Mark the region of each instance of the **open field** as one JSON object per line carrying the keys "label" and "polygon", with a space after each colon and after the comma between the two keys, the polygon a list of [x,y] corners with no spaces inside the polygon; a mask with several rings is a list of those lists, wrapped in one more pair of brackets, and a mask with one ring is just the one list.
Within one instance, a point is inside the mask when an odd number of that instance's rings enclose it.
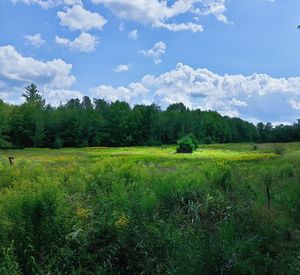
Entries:
{"label": "open field", "polygon": [[[228,144],[202,145],[192,154],[175,154],[175,146],[147,147],[59,149],[33,149],[0,151],[0,274],[288,274],[300,274],[300,143],[285,144]],[[9,166],[7,156],[15,156],[15,165]]]}

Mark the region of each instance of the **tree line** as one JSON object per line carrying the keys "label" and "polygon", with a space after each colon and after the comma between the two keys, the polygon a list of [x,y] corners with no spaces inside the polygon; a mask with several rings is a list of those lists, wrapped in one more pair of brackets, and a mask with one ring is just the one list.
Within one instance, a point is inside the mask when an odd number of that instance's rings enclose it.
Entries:
{"label": "tree line", "polygon": [[85,95],[81,100],[77,98],[71,99],[57,108],[47,104],[35,85],[28,85],[24,94],[25,103],[18,105],[11,105],[0,100],[0,147],[22,148],[27,147],[46,147],[50,148],[73,147],[102,146],[131,146],[173,144],[182,137],[189,134],[193,134],[199,143],[219,143],[252,142],[258,143],[263,142],[291,142],[300,140],[300,119],[292,125],[281,125],[273,127],[271,123],[259,123],[255,125],[241,119],[222,116],[214,111],[203,111],[199,109],[191,110],[181,103],[171,104],[165,111],[155,104],[149,105],[136,105],[132,108],[128,103],[119,101],[109,102],[102,99],[92,99]]}

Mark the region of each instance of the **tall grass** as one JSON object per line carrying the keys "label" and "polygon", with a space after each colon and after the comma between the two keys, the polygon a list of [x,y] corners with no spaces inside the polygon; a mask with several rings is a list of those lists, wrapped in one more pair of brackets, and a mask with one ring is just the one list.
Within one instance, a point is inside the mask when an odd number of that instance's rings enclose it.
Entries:
{"label": "tall grass", "polygon": [[177,156],[172,148],[141,148],[97,149],[35,150],[15,151],[16,165],[11,168],[3,156],[0,168],[0,274],[296,274],[300,272],[299,250],[300,246],[299,227],[300,197],[300,151],[287,149],[284,155],[274,156],[270,147],[262,145],[253,153],[251,146],[242,145],[234,150],[226,145],[220,148],[201,148],[191,156]]}

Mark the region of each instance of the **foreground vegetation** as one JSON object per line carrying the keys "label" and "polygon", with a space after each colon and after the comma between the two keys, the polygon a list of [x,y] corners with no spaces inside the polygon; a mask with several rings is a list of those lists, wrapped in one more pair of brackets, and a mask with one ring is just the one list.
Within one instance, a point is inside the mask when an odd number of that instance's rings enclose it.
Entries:
{"label": "foreground vegetation", "polygon": [[[0,151],[0,252],[0,274],[298,274],[300,270],[300,199],[300,143],[263,145],[235,144],[201,146],[192,154],[175,154],[176,146],[117,148],[90,148],[53,150],[47,149],[35,149]],[[10,166],[6,157],[15,156],[15,164]]]}

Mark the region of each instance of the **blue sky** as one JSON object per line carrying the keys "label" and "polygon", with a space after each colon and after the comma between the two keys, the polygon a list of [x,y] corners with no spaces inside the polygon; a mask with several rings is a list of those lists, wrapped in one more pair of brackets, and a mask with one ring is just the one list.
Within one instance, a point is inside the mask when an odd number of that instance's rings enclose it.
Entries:
{"label": "blue sky", "polygon": [[87,95],[112,101],[119,99],[134,104],[140,103],[147,104],[154,102],[164,108],[171,103],[182,101],[190,108],[211,109],[230,116],[237,116],[255,123],[259,121],[278,123],[291,123],[300,117],[300,31],[296,29],[300,22],[300,4],[298,0],[176,0],[169,1],[145,0],[0,0],[0,97],[8,102],[17,103],[22,102],[21,94],[25,86],[32,82],[36,83],[48,102],[57,105],[71,98]]}

